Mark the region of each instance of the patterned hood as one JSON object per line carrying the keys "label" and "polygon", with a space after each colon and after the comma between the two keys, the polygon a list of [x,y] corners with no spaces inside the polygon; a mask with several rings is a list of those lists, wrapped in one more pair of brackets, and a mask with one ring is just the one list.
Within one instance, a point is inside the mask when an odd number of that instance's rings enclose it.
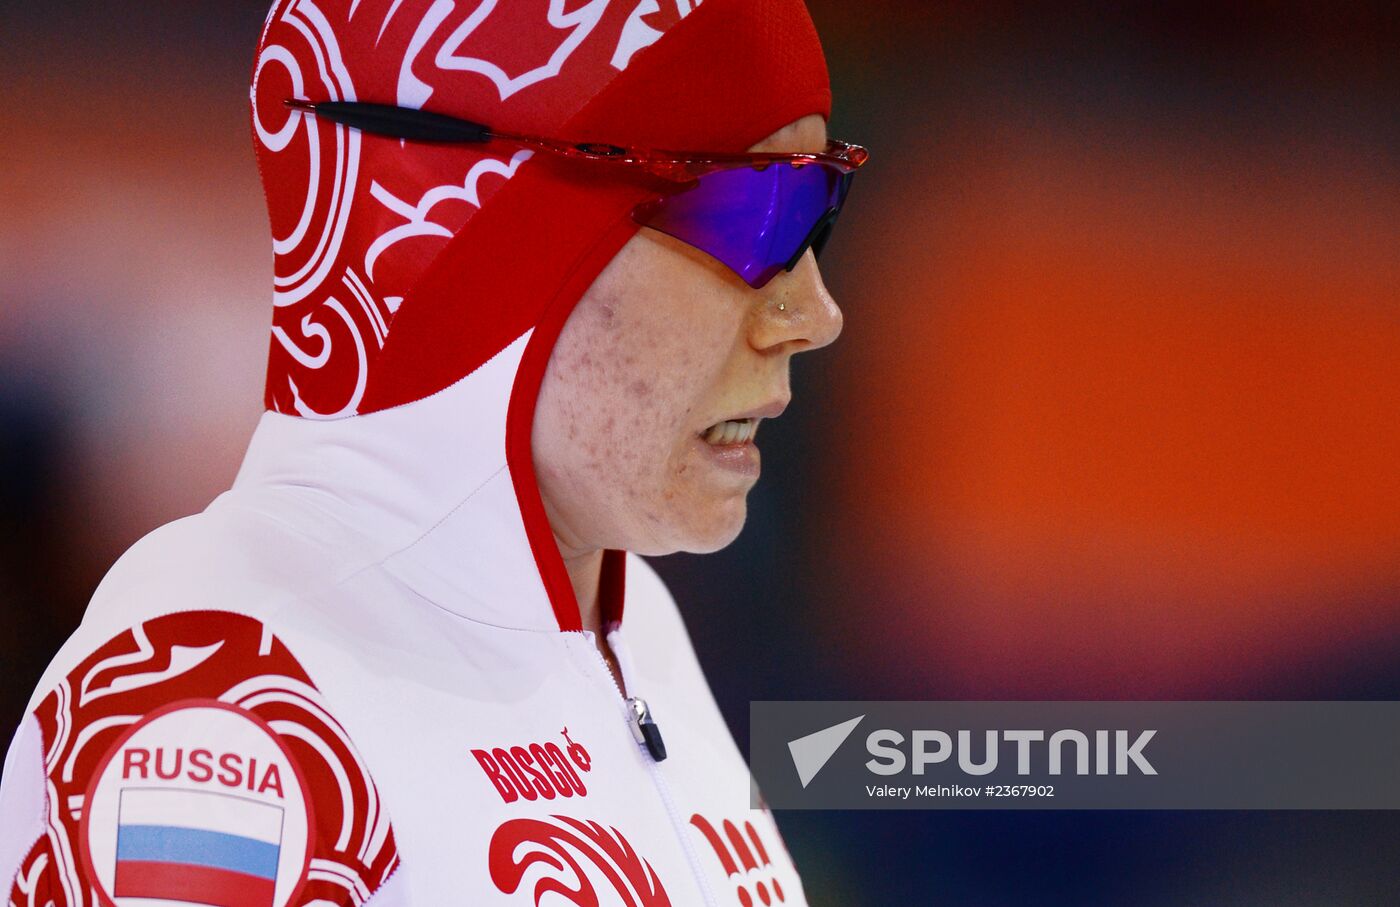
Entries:
{"label": "patterned hood", "polygon": [[677,149],[741,151],[801,115],[830,113],[828,74],[815,32],[802,0],[376,0],[281,0],[270,11],[258,50],[250,89],[255,149],[267,197],[275,251],[274,312],[266,394],[267,409],[312,418],[335,418],[384,409],[439,391],[466,375],[525,331],[565,316],[602,267],[637,228],[627,214],[647,189],[604,170],[583,184],[577,172],[510,146],[438,146],[363,134],[283,107],[285,99],[363,101],[427,109],[485,123],[499,130],[565,139]]}
{"label": "patterned hood", "polygon": [[[830,115],[831,97],[825,60],[809,14],[799,0],[278,0],[267,18],[252,70],[251,113],[255,150],[267,197],[275,252],[273,317],[264,416],[235,487],[297,489],[367,540],[370,561],[383,561],[432,598],[476,596],[471,614],[510,624],[580,629],[577,604],[540,500],[532,463],[530,433],[538,389],[556,337],[577,301],[637,227],[629,212],[655,190],[602,164],[590,170],[499,142],[489,147],[433,145],[368,135],[286,108],[288,98],[369,102],[421,108],[481,122],[501,131],[668,149],[739,152],[806,114]],[[604,612],[620,621],[620,601]],[[605,569],[605,587],[621,583]]]}

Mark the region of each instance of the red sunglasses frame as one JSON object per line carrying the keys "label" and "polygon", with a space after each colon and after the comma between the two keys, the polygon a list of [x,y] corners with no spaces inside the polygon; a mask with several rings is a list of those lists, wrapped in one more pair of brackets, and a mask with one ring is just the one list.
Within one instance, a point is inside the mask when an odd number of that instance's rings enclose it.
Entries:
{"label": "red sunglasses frame", "polygon": [[852,173],[868,161],[869,153],[865,147],[832,139],[824,151],[816,153],[736,153],[690,152],[640,148],[597,143],[572,143],[535,136],[496,132],[481,124],[442,114],[408,108],[358,102],[316,102],[288,99],[285,106],[369,133],[408,140],[453,143],[485,143],[499,139],[567,158],[605,162],[633,167],[672,183],[688,184],[711,172],[738,167],[764,168],[773,163],[787,163],[797,166],[812,164],[834,167],[843,173]]}

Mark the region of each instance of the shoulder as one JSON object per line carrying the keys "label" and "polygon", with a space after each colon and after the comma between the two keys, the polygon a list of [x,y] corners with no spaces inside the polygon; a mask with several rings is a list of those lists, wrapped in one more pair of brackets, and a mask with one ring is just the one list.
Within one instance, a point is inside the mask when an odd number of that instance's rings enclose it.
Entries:
{"label": "shoulder", "polygon": [[[13,903],[86,904],[81,892],[96,888],[112,900],[129,897],[181,901],[200,891],[239,892],[237,903],[359,905],[387,883],[399,863],[391,822],[369,769],[315,682],[270,624],[254,615],[197,607],[145,617],[93,644],[90,629],[40,696],[15,745],[17,765],[27,766],[30,781],[7,772],[0,810],[27,810],[36,796],[17,792],[26,783],[39,789],[44,808],[39,836],[14,875]],[[0,814],[0,825],[24,818]]]}
{"label": "shoulder", "polygon": [[643,557],[629,552],[626,562],[626,575],[624,621],[630,635],[683,645],[689,650],[690,640],[682,615],[668,587],[652,565]]}
{"label": "shoulder", "polygon": [[626,559],[626,588],[628,596],[636,595],[650,599],[662,598],[671,602],[671,595],[663,580],[652,565],[642,556],[629,552]]}
{"label": "shoulder", "polygon": [[675,602],[668,588],[653,566],[642,556],[629,552],[626,557],[625,566],[625,616],[630,620],[635,614],[633,606],[638,606],[636,610],[656,611],[661,610],[674,614],[677,612]]}
{"label": "shoulder", "polygon": [[213,508],[154,529],[129,548],[108,571],[94,593],[77,628],[51,662],[30,701],[30,710],[80,661],[113,638],[150,619],[171,613],[190,611],[243,613],[260,619],[276,615],[289,604],[327,586],[338,567],[336,556],[318,553],[315,540],[291,532],[269,517],[235,508]]}
{"label": "shoulder", "polygon": [[225,502],[221,497],[205,511],[161,526],[138,541],[120,557],[97,587],[84,621],[109,618],[122,622],[133,610],[150,612],[199,604],[212,608],[259,608],[265,611],[287,601],[313,596],[347,573],[355,557],[352,546],[334,534],[335,524],[328,521],[315,533],[296,528],[265,505],[260,509]]}
{"label": "shoulder", "polygon": [[644,558],[630,553],[627,560],[626,599],[623,625],[629,640],[633,660],[648,676],[682,681],[694,689],[704,690],[709,696],[709,683],[698,657],[684,619],[677,603],[657,571]]}

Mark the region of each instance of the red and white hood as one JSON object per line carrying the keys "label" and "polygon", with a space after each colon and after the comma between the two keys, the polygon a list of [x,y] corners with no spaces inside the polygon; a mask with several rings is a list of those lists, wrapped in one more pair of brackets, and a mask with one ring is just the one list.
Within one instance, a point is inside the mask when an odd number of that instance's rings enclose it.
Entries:
{"label": "red and white hood", "polygon": [[520,133],[671,149],[741,151],[788,123],[810,114],[830,115],[831,93],[820,43],[802,0],[485,0],[280,0],[268,15],[253,67],[251,110],[255,149],[267,196],[274,246],[274,312],[266,392],[268,416],[239,481],[252,482],[271,474],[317,484],[353,520],[373,524],[382,544],[415,544],[401,560],[447,584],[463,580],[485,600],[508,588],[524,621],[578,629],[577,607],[540,503],[531,460],[530,431],[538,388],[555,339],[577,300],[636,229],[629,210],[649,194],[645,186],[604,166],[588,171],[507,145],[480,147],[410,143],[361,133],[284,107],[285,99],[365,101],[429,109]]}

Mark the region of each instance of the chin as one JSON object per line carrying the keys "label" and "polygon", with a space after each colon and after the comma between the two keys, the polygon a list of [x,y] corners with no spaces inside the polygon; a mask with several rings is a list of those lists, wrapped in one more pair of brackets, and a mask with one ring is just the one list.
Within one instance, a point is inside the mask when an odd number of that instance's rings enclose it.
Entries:
{"label": "chin", "polygon": [[687,518],[685,522],[672,525],[665,541],[658,539],[649,549],[639,546],[630,549],[635,553],[647,556],[662,556],[682,552],[696,554],[714,553],[730,545],[740,535],[746,520],[747,510],[745,497],[738,495],[737,499],[718,503],[703,513],[695,511],[684,512],[680,515]]}
{"label": "chin", "polygon": [[706,521],[703,526],[691,526],[692,532],[687,544],[681,550],[697,554],[706,554],[718,551],[726,547],[736,540],[745,525],[747,513],[745,496],[740,496],[734,501],[719,505],[713,513],[712,518]]}

